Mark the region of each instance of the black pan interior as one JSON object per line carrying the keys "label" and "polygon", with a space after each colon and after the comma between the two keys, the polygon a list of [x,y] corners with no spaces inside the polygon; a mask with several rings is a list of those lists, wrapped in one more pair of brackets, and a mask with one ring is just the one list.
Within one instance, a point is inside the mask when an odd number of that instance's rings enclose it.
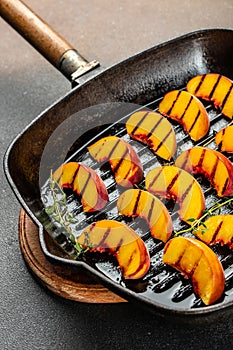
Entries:
{"label": "black pan interior", "polygon": [[[94,131],[102,124],[103,112],[85,115],[79,112],[85,110],[89,110],[95,105],[107,106],[104,123],[108,125],[116,121],[122,102],[130,103],[133,108],[137,105],[145,105],[156,110],[156,101],[170,90],[183,88],[189,79],[195,75],[210,72],[216,72],[233,79],[233,68],[231,60],[233,49],[233,30],[216,29],[195,32],[150,49],[110,68],[81,86],[74,89],[42,114],[25,130],[17,138],[8,149],[5,159],[5,171],[11,185],[19,200],[31,217],[38,222],[43,208],[40,191],[40,186],[49,177],[50,169],[56,169],[73,150],[77,150],[83,141],[80,137],[93,126]],[[117,285],[117,292],[135,297],[156,307],[160,307],[184,313],[205,312],[200,302],[196,300],[196,306],[179,300],[180,296],[176,294],[174,303],[169,295],[169,304],[164,306],[164,297],[170,293],[170,289],[162,286],[160,290],[154,291],[158,297],[151,301],[145,288],[151,281],[143,283],[139,286],[120,284],[116,281],[110,282],[104,277],[104,281],[113,285]],[[232,303],[232,298],[226,298],[217,307],[224,307]],[[190,288],[188,282],[182,281],[184,293],[190,294]],[[158,245],[154,246],[151,242],[156,258],[162,248]],[[76,143],[71,142],[70,135],[70,130],[76,134]],[[177,283],[181,283],[178,275],[171,272],[172,278],[178,278]],[[162,270],[162,274],[169,275],[170,271]],[[48,144],[51,152],[44,152]],[[41,234],[42,246],[46,250],[43,239]],[[73,121],[78,118],[79,122],[74,125]],[[78,157],[85,157],[85,154],[77,154]],[[232,271],[230,262],[229,272],[231,276]],[[46,161],[41,161],[46,153]],[[107,264],[103,269],[108,270]],[[215,306],[208,308],[215,310]],[[96,275],[101,275],[97,271]],[[113,102],[114,107],[111,111]]]}

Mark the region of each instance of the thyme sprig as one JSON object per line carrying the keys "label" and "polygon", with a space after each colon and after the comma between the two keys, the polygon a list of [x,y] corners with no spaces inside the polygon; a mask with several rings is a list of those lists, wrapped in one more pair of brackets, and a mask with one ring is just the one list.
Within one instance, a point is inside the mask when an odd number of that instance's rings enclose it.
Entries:
{"label": "thyme sprig", "polygon": [[187,221],[191,223],[191,226],[188,228],[183,230],[177,231],[176,230],[174,235],[175,237],[181,235],[181,234],[191,232],[189,233],[194,233],[198,230],[199,230],[203,233],[208,229],[206,225],[204,220],[206,217],[214,215],[214,212],[219,211],[219,214],[222,206],[229,204],[233,204],[233,195],[231,195],[227,200],[221,203],[218,203],[218,202],[214,204],[210,208],[203,211],[203,215],[198,219],[192,218],[188,219]]}
{"label": "thyme sprig", "polygon": [[[79,223],[73,215],[69,210],[68,212],[66,195],[54,177],[51,170],[49,184],[53,201],[53,204],[45,208],[46,213],[55,221],[61,225],[64,228],[66,235],[77,250],[77,258],[81,254],[86,252],[90,247],[84,248],[81,244],[76,241],[76,237],[72,229],[71,224]],[[89,242],[89,237],[86,237],[85,243]]]}
{"label": "thyme sprig", "polygon": [[92,248],[96,247],[96,245],[92,244],[90,240],[90,236],[88,232],[86,231],[83,232],[83,233],[85,237],[84,239],[84,243],[83,246],[78,242],[76,241],[75,247],[77,250],[80,256],[81,253],[86,253],[88,251]]}

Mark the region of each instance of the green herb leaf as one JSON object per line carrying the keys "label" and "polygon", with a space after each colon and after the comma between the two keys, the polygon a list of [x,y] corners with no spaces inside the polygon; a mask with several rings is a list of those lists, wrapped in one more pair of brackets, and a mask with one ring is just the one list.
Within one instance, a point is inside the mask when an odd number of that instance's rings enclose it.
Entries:
{"label": "green herb leaf", "polygon": [[195,218],[191,218],[186,221],[191,222],[193,222],[197,220]]}

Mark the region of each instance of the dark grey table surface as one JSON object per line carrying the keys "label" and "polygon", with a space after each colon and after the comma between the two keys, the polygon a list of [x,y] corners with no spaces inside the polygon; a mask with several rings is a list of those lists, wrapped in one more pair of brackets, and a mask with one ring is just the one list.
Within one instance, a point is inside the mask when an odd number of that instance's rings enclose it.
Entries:
{"label": "dark grey table surface", "polygon": [[[60,298],[47,291],[36,282],[27,269],[20,251],[18,239],[18,217],[20,207],[7,183],[1,165],[0,172],[1,200],[0,205],[1,220],[0,251],[0,350],[55,349],[80,350],[103,349],[232,349],[233,335],[233,308],[228,314],[201,324],[180,324],[171,322],[166,318],[162,319],[130,303],[107,305],[78,303]],[[113,64],[137,52],[166,40],[197,29],[215,27],[233,28],[233,0],[182,0],[165,0],[161,1],[145,0],[134,1],[130,0],[92,0],[86,1],[78,0],[52,0],[48,1],[24,0],[28,4],[65,37],[89,60],[98,59],[104,67]],[[69,82],[3,21],[0,20],[0,114],[1,124],[0,143],[1,162],[8,145],[15,136],[42,111],[71,88]]]}

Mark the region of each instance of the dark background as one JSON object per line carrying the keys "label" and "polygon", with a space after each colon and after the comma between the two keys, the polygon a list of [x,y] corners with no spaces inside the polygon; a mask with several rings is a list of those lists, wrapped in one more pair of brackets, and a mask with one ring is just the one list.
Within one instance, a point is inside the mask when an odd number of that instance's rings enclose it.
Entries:
{"label": "dark background", "polygon": [[[120,349],[231,349],[233,340],[233,308],[228,314],[199,323],[181,324],[172,322],[166,318],[162,319],[128,303],[107,305],[82,304],[60,298],[47,291],[34,280],[26,267],[20,252],[18,237],[18,217],[20,207],[7,183],[1,165],[0,172],[0,186],[1,190],[0,213],[1,222],[0,251],[0,350],[55,349],[69,350]],[[97,59],[106,67],[149,47],[180,35],[197,29],[215,27],[233,28],[233,0],[227,0],[165,0],[161,1],[147,0],[90,0],[86,1],[82,0],[24,0],[81,52],[88,60]],[[5,151],[11,140],[42,111],[71,88],[69,82],[49,64],[1,19],[0,24],[0,112],[1,124],[0,143],[1,163]]]}

